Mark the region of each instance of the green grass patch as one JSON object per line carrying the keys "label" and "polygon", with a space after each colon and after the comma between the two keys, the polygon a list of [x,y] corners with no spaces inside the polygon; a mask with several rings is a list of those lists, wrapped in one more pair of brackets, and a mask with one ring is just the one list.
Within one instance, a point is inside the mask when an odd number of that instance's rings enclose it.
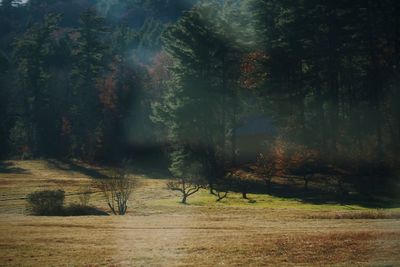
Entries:
{"label": "green grass patch", "polygon": [[[187,206],[218,207],[241,207],[266,208],[288,210],[322,211],[333,211],[356,210],[370,210],[370,208],[363,207],[359,205],[343,205],[332,203],[317,204],[304,202],[300,199],[290,198],[283,198],[265,194],[248,194],[248,199],[243,199],[241,193],[229,193],[227,197],[219,202],[216,202],[216,197],[210,194],[208,190],[201,190],[196,194],[188,198],[188,202]],[[147,204],[151,205],[172,207],[184,205],[180,203],[180,196],[176,196],[162,199],[154,199]]]}

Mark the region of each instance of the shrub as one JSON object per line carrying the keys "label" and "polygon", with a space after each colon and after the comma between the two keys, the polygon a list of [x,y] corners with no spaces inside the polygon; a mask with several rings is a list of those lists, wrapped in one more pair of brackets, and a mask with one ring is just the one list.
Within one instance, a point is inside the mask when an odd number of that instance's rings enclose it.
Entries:
{"label": "shrub", "polygon": [[120,170],[115,170],[111,178],[102,180],[98,182],[97,186],[102,192],[105,200],[114,215],[125,215],[127,208],[127,203],[133,190],[137,184],[137,178],[129,177],[125,168]]}
{"label": "shrub", "polygon": [[58,215],[62,214],[63,210],[63,205],[65,197],[65,192],[62,190],[44,190],[29,194],[27,197],[28,204],[33,214],[38,215]]}

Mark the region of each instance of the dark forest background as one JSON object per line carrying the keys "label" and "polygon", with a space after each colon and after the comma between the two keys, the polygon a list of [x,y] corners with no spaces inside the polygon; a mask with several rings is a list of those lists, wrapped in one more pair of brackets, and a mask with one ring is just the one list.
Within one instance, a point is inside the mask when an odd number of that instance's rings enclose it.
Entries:
{"label": "dark forest background", "polygon": [[238,168],[251,164],[266,177],[293,175],[303,177],[306,182],[317,174],[329,179],[339,176],[339,187],[350,183],[357,191],[367,194],[397,194],[400,165],[400,3],[395,0],[371,1],[317,0],[248,0],[244,1],[136,0],[31,0],[26,2],[3,0],[0,7],[0,158],[60,158],[112,164],[126,158],[136,158],[149,154],[158,161],[164,159],[168,162],[170,172],[177,177],[201,177],[216,188]]}

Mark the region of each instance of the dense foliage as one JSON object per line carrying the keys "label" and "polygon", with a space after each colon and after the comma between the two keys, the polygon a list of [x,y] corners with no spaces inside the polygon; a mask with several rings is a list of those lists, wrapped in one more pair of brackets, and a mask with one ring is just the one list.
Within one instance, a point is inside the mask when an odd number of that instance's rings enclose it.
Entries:
{"label": "dense foliage", "polygon": [[[13,1],[2,1],[0,9],[0,152],[2,157],[75,157],[87,160],[115,161],[153,147],[161,147],[169,154],[171,172],[174,176],[206,180],[212,188],[245,161],[258,162],[269,189],[273,175],[298,175],[304,177],[306,189],[310,177],[317,173],[339,178],[340,182],[351,182],[360,191],[367,193],[376,188],[393,189],[393,181],[399,176],[400,132],[399,86],[400,82],[400,2],[393,0],[373,1],[257,0],[161,1],[117,0],[111,1],[91,0],[81,1],[31,0],[24,4]],[[255,143],[252,158],[244,160],[244,149],[241,143],[246,138]]]}
{"label": "dense foliage", "polygon": [[[175,20],[186,9],[192,7],[189,2],[185,3],[161,1],[155,6],[152,1],[89,1],[29,1],[24,4],[19,1],[2,1],[0,8],[0,63],[1,67],[0,80],[1,85],[0,124],[0,157],[74,157],[89,160],[117,160],[129,147],[146,146],[148,141],[154,139],[152,125],[149,118],[150,110],[150,98],[152,94],[150,70],[154,59],[161,51],[160,37],[167,23]],[[161,17],[164,8],[170,10]],[[136,16],[145,13],[144,17]]]}

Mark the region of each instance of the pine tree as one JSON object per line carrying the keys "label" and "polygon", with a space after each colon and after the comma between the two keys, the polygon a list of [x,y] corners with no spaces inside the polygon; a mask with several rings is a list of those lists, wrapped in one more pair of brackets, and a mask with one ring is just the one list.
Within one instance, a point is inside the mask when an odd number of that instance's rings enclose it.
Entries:
{"label": "pine tree", "polygon": [[107,48],[104,42],[104,35],[106,31],[103,18],[98,16],[95,11],[89,9],[82,13],[81,18],[81,25],[78,31],[78,37],[76,42],[75,63],[72,72],[73,91],[72,104],[70,111],[72,119],[72,134],[71,147],[73,155],[81,156],[93,160],[99,147],[102,143],[103,126],[101,118],[101,104],[99,100],[99,78],[103,75],[107,68],[106,59]]}
{"label": "pine tree", "polygon": [[[173,77],[169,85],[169,89],[162,104],[155,108],[155,120],[164,124],[169,132],[169,140],[175,152],[171,153],[172,166],[184,166],[177,163],[182,158],[192,158],[201,163],[204,173],[210,184],[217,178],[218,166],[217,151],[220,145],[219,140],[221,125],[219,119],[219,108],[223,97],[217,70],[216,54],[219,50],[221,43],[212,27],[216,25],[215,20],[218,9],[217,3],[209,3],[198,6],[188,13],[175,25],[168,29],[163,38],[166,50],[173,60]],[[175,157],[176,151],[180,151],[180,157]],[[182,157],[182,153],[188,155]]]}
{"label": "pine tree", "polygon": [[27,144],[25,144],[35,156],[39,155],[42,151],[46,151],[47,135],[47,131],[49,126],[48,119],[51,113],[50,109],[49,88],[47,83],[50,78],[49,67],[48,63],[50,58],[54,53],[54,42],[52,34],[56,29],[57,25],[61,18],[61,15],[51,14],[45,17],[44,23],[34,25],[20,38],[16,42],[16,50],[15,55],[22,89],[23,109],[20,119],[26,127],[27,135]]}

